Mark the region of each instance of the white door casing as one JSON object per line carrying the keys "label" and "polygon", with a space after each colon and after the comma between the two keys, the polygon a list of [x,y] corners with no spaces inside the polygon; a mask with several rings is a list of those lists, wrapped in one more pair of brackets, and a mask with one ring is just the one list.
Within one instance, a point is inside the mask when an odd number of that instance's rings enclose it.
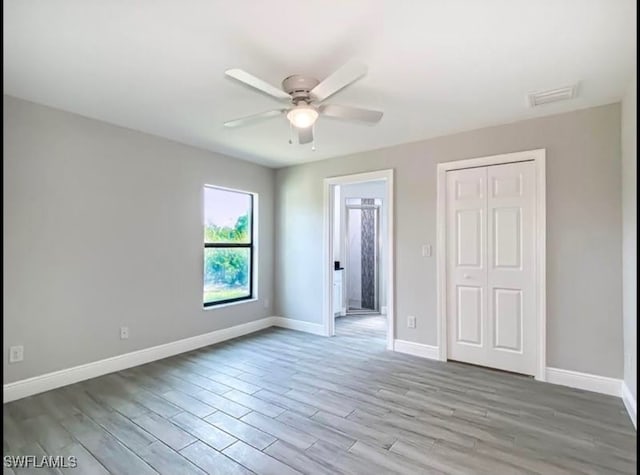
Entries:
{"label": "white door casing", "polygon": [[446,276],[447,357],[451,359],[531,375],[537,374],[536,255],[536,171],[534,161],[521,162],[446,171]]}
{"label": "white door casing", "polygon": [[388,264],[385,269],[386,276],[385,281],[387,333],[387,349],[392,351],[395,334],[395,278],[394,203],[394,169],[386,169],[349,175],[325,178],[323,186],[324,190],[323,223],[323,283],[323,306],[322,310],[324,331],[325,335],[332,337],[335,333],[335,319],[333,313],[333,294],[332,290],[333,264],[333,226],[334,202],[335,194],[332,189],[337,185],[345,185],[375,181],[385,181],[385,197],[387,201],[386,212],[386,237],[387,259]]}

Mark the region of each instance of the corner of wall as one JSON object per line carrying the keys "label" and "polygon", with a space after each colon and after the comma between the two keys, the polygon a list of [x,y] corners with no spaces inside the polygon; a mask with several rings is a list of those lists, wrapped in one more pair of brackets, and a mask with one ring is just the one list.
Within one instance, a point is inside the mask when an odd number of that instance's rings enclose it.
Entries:
{"label": "corner of wall", "polygon": [[637,92],[637,80],[635,72],[622,101],[621,112],[622,187],[622,264],[623,324],[624,368],[623,400],[635,426],[636,414],[637,384],[637,213],[637,107],[636,102]]}

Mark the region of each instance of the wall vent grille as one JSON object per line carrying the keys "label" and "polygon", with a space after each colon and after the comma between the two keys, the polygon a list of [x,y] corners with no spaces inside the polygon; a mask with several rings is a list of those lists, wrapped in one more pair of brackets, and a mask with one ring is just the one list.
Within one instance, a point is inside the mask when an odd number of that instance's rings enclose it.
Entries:
{"label": "wall vent grille", "polygon": [[527,96],[527,100],[529,107],[535,107],[554,102],[572,99],[577,97],[578,89],[578,84],[554,89],[543,91],[529,93]]}

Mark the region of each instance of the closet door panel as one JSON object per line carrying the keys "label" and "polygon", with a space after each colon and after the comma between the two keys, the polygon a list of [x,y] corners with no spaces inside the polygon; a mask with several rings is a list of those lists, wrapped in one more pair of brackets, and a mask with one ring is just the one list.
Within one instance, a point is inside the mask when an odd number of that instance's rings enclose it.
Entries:
{"label": "closet door panel", "polygon": [[487,289],[488,319],[486,323],[487,353],[485,365],[510,371],[534,375],[536,367],[536,344],[537,340],[535,306],[536,297],[535,276],[535,208],[536,200],[535,163],[530,161],[487,167],[487,181],[489,185],[487,204],[488,223],[487,252],[489,264],[487,268]]}
{"label": "closet door panel", "polygon": [[486,180],[486,169],[471,169],[447,172],[447,292],[448,350],[450,358],[462,361],[468,361],[481,357],[486,343],[485,328],[487,304],[486,299],[486,220],[486,201],[487,197]]}

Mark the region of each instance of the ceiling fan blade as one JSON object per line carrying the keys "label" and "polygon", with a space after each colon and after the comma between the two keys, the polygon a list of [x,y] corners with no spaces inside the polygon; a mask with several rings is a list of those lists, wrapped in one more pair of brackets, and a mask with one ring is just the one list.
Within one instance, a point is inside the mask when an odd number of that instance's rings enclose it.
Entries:
{"label": "ceiling fan blade", "polygon": [[317,101],[319,102],[323,101],[345,87],[363,76],[367,73],[367,68],[364,64],[353,61],[344,65],[322,81],[310,91]]}
{"label": "ceiling fan blade", "polygon": [[320,113],[325,116],[349,120],[353,120],[371,123],[377,123],[383,117],[383,112],[379,111],[358,108],[347,106],[328,104],[320,107]]}
{"label": "ceiling fan blade", "polygon": [[292,97],[284,91],[252,75],[240,69],[230,69],[224,72],[227,75],[256,89],[278,99],[284,99],[288,100]]}
{"label": "ceiling fan blade", "polygon": [[261,120],[277,116],[282,114],[286,112],[286,109],[278,109],[276,110],[271,110],[237,119],[226,122],[224,124],[225,127],[236,127],[245,125]]}
{"label": "ceiling fan blade", "polygon": [[313,141],[313,128],[311,125],[310,127],[304,128],[298,128],[298,136],[299,144],[305,144],[309,143]]}

